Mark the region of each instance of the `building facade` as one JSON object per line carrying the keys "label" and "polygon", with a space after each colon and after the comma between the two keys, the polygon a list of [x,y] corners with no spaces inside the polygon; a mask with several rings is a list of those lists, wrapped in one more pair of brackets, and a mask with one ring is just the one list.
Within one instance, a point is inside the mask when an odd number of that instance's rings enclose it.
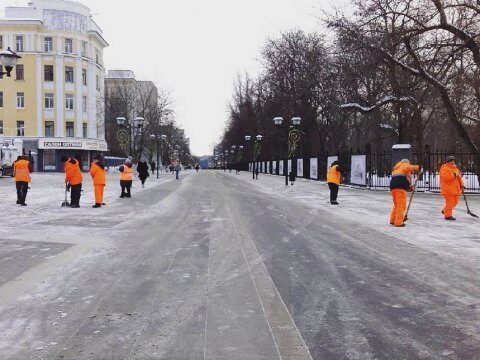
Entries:
{"label": "building facade", "polygon": [[94,153],[108,151],[105,139],[104,104],[104,87],[105,71],[103,63],[103,50],[109,45],[102,36],[102,31],[92,18],[90,9],[76,2],[59,0],[33,0],[25,7],[5,7],[5,19],[0,20],[0,50],[10,48],[22,56],[10,78],[4,76],[0,81],[0,134],[3,145],[11,144],[16,139],[23,140],[23,153],[32,155],[37,171],[61,171],[63,167],[59,160],[63,156],[80,155],[86,170]]}

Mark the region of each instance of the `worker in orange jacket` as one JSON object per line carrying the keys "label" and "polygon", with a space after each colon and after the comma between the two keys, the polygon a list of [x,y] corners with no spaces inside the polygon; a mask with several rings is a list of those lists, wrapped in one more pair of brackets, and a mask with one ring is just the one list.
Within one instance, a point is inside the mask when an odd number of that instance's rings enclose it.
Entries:
{"label": "worker in orange jacket", "polygon": [[404,222],[407,205],[407,191],[413,190],[411,182],[412,171],[420,172],[420,165],[412,165],[408,159],[403,159],[395,165],[392,175],[390,186],[393,202],[393,206],[390,217],[390,224],[399,227],[405,226]]}
{"label": "worker in orange jacket", "polygon": [[24,156],[19,156],[13,165],[13,175],[15,178],[17,194],[17,200],[16,205],[27,206],[25,202],[31,180],[31,176],[30,175],[33,170],[30,162],[28,157]]}
{"label": "worker in orange jacket", "polygon": [[120,179],[121,193],[120,198],[131,198],[131,189],[133,181],[133,175],[134,173],[132,161],[129,157],[127,160],[126,158],[124,165],[123,165],[119,167],[120,175]]}
{"label": "worker in orange jacket", "polygon": [[95,205],[93,205],[93,208],[99,208],[103,205],[105,205],[103,202],[104,190],[106,183],[106,175],[105,166],[103,163],[100,155],[96,155],[91,165],[90,172],[91,176],[93,180],[95,199]]}
{"label": "worker in orange jacket", "polygon": [[62,157],[61,160],[64,164],[65,178],[65,182],[70,190],[71,192],[71,197],[70,208],[80,208],[80,203],[79,205],[81,194],[83,177],[82,174],[79,161],[77,159],[73,158]]}
{"label": "worker in orange jacket", "polygon": [[337,201],[337,199],[339,188],[341,181],[341,171],[342,171],[339,165],[338,166],[338,161],[334,161],[331,165],[327,175],[327,181],[330,191],[330,203],[333,205],[340,205]]}
{"label": "worker in orange jacket", "polygon": [[441,193],[445,200],[445,204],[442,213],[445,217],[445,220],[456,220],[453,216],[453,211],[457,205],[459,201],[459,197],[462,193],[464,188],[464,183],[461,172],[456,165],[454,156],[448,156],[446,159],[446,163],[441,166],[440,173],[440,179]]}

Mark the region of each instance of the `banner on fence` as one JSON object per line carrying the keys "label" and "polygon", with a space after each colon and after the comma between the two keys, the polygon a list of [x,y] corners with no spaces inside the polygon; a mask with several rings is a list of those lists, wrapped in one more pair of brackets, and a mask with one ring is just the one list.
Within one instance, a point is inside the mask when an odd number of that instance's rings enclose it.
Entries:
{"label": "banner on fence", "polygon": [[365,186],[366,184],[366,155],[353,155],[351,159],[351,178],[350,182],[353,184],[357,185],[361,185]]}
{"label": "banner on fence", "polygon": [[334,161],[338,161],[338,156],[329,156],[327,160],[327,173],[328,175],[328,170],[329,170],[331,166]]}
{"label": "banner on fence", "polygon": [[302,177],[304,176],[303,163],[303,159],[297,159],[297,175],[298,177]]}
{"label": "banner on fence", "polygon": [[313,179],[318,179],[318,159],[316,158],[310,158],[310,178]]}
{"label": "banner on fence", "polygon": [[289,175],[292,170],[292,160],[288,160],[288,173]]}
{"label": "banner on fence", "polygon": [[285,161],[281,160],[279,162],[279,175],[284,175],[284,162]]}
{"label": "banner on fence", "polygon": [[277,161],[273,161],[272,164],[272,173],[275,174],[276,174],[277,166]]}

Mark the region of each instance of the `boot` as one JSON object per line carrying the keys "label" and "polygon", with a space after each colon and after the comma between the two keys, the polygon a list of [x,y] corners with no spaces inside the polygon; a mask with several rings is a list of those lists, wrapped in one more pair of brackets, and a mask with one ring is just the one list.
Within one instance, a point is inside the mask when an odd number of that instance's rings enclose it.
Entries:
{"label": "boot", "polygon": [[97,203],[91,207],[95,208],[99,208],[103,205]]}
{"label": "boot", "polygon": [[457,219],[452,216],[449,217],[447,217],[444,219],[450,221],[454,221]]}

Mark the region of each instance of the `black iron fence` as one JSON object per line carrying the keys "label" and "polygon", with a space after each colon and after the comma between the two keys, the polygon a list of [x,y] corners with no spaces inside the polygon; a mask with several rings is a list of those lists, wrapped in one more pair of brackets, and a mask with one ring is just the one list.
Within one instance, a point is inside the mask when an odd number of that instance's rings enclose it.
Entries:
{"label": "black iron fence", "polygon": [[[392,153],[386,152],[359,152],[347,151],[336,154],[327,154],[318,157],[296,158],[289,160],[288,168],[283,165],[284,161],[280,159],[264,161],[258,161],[256,165],[261,173],[284,176],[291,171],[298,177],[315,180],[326,180],[329,160],[337,159],[344,172],[344,183],[371,189],[389,189],[391,174],[394,165],[392,161]],[[453,153],[444,151],[426,151],[422,153],[414,153],[411,158],[412,163],[421,165],[423,172],[418,180],[418,190],[423,191],[440,191],[440,183],[439,174],[440,168],[445,162],[447,156],[451,155],[455,156],[457,165],[462,172],[467,192],[480,192],[480,158],[478,154],[466,152]],[[243,162],[229,165],[233,168],[244,170],[251,169],[251,164]]]}

